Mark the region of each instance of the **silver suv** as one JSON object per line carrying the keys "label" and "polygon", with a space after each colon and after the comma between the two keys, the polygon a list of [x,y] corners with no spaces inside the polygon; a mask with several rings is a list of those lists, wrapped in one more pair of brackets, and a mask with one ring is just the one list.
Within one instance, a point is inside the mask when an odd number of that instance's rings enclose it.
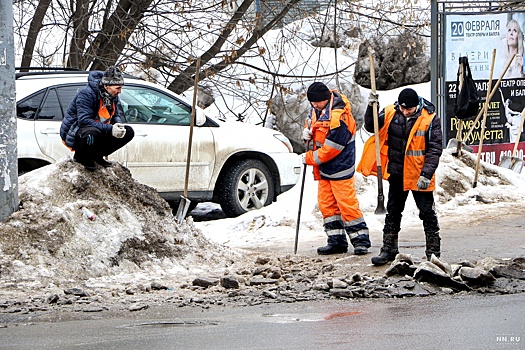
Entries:
{"label": "silver suv", "polygon": [[[203,109],[197,108],[194,124],[188,190],[188,196],[193,206],[200,202],[209,201],[219,203],[227,216],[233,217],[269,204],[280,194],[290,189],[297,183],[301,169],[299,156],[293,152],[289,140],[279,131],[243,123],[219,120],[205,115]],[[128,167],[135,179],[156,189],[161,196],[167,200],[176,203],[184,191],[184,187],[191,112],[191,104],[183,98],[160,86],[131,76],[125,76],[125,85],[120,95],[122,116],[134,129],[136,137],[126,146],[108,157]],[[89,72],[79,71],[16,73],[18,158],[19,175],[46,165],[73,154],[63,144],[59,135],[59,128],[70,102],[78,91],[86,85]]]}

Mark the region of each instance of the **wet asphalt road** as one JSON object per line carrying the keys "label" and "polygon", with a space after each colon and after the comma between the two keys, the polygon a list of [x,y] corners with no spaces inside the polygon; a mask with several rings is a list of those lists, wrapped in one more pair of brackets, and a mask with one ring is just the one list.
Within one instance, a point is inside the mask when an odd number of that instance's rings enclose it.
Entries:
{"label": "wet asphalt road", "polygon": [[332,349],[463,349],[525,349],[525,294],[510,295],[469,295],[440,297],[374,300],[334,300],[288,304],[269,304],[247,307],[225,307],[215,306],[209,309],[193,308],[179,308],[164,305],[135,313],[131,313],[112,318],[69,321],[8,323],[5,328],[0,328],[0,349],[91,349],[95,350],[194,349],[232,350],[279,349]]}
{"label": "wet asphalt road", "polygon": [[[332,300],[283,304],[265,304],[248,307],[213,306],[207,310],[197,307],[179,308],[170,304],[152,306],[147,310],[110,315],[106,313],[81,314],[59,313],[40,314],[37,319],[28,315],[0,314],[0,349],[24,350],[28,349],[159,350],[167,349],[202,350],[260,350],[375,349],[387,350],[406,349],[465,349],[488,350],[525,349],[525,294],[507,295],[456,295],[428,298]],[[519,209],[506,213],[484,209],[484,218],[480,223],[467,217],[443,225],[443,253],[451,262],[466,259],[475,260],[487,257],[510,258],[523,255],[525,249],[523,237],[525,216],[521,215],[525,206],[519,202]],[[415,254],[422,252],[421,232],[404,230],[401,245],[404,252]]]}

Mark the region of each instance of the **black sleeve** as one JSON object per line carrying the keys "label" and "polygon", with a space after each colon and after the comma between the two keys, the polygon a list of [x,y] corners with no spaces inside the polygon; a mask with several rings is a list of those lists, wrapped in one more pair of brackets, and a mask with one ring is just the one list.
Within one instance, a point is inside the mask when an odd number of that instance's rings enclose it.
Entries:
{"label": "black sleeve", "polygon": [[[366,131],[370,133],[374,133],[373,112],[373,106],[368,105],[364,116],[364,126]],[[378,115],[378,129],[381,129],[384,124],[384,115],[385,113],[384,108]],[[379,104],[378,107],[379,109]]]}
{"label": "black sleeve", "polygon": [[435,172],[439,164],[439,160],[442,153],[443,146],[442,145],[442,136],[441,123],[440,119],[436,114],[433,119],[429,129],[427,133],[427,144],[425,156],[425,163],[422,170],[421,175],[431,179]]}

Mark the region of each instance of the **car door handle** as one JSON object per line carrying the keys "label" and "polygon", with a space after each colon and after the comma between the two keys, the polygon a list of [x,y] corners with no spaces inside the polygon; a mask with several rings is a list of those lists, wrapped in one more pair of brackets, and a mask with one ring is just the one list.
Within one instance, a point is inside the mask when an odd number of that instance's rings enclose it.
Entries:
{"label": "car door handle", "polygon": [[135,136],[140,136],[144,137],[149,135],[148,134],[143,132],[137,132],[136,131]]}
{"label": "car door handle", "polygon": [[40,130],[40,133],[43,134],[59,134],[59,129],[49,128],[45,129]]}

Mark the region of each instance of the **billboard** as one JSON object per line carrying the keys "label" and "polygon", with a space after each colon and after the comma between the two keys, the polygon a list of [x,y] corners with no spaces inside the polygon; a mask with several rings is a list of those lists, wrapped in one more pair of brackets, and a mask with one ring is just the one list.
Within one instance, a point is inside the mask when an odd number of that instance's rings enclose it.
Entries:
{"label": "billboard", "polygon": [[[486,100],[493,50],[497,50],[492,80],[492,88],[498,79],[502,78],[500,85],[489,102],[484,135],[482,160],[494,164],[498,164],[502,156],[510,156],[514,147],[515,140],[519,138],[518,155],[523,158],[525,136],[520,131],[521,113],[525,106],[524,30],[525,24],[525,12],[514,12],[512,13],[483,13],[455,15],[446,15],[444,66],[444,72],[446,88],[445,95],[445,116],[443,121],[445,142],[458,136],[458,131],[462,122],[462,139],[472,129],[468,139],[464,140],[466,144],[472,146],[476,153],[481,136],[481,127],[482,117],[475,123],[475,117],[467,120],[458,120],[454,114],[454,105],[458,86],[459,57],[467,56],[480,98]],[[502,75],[506,66],[513,56],[512,62],[504,76]]]}

